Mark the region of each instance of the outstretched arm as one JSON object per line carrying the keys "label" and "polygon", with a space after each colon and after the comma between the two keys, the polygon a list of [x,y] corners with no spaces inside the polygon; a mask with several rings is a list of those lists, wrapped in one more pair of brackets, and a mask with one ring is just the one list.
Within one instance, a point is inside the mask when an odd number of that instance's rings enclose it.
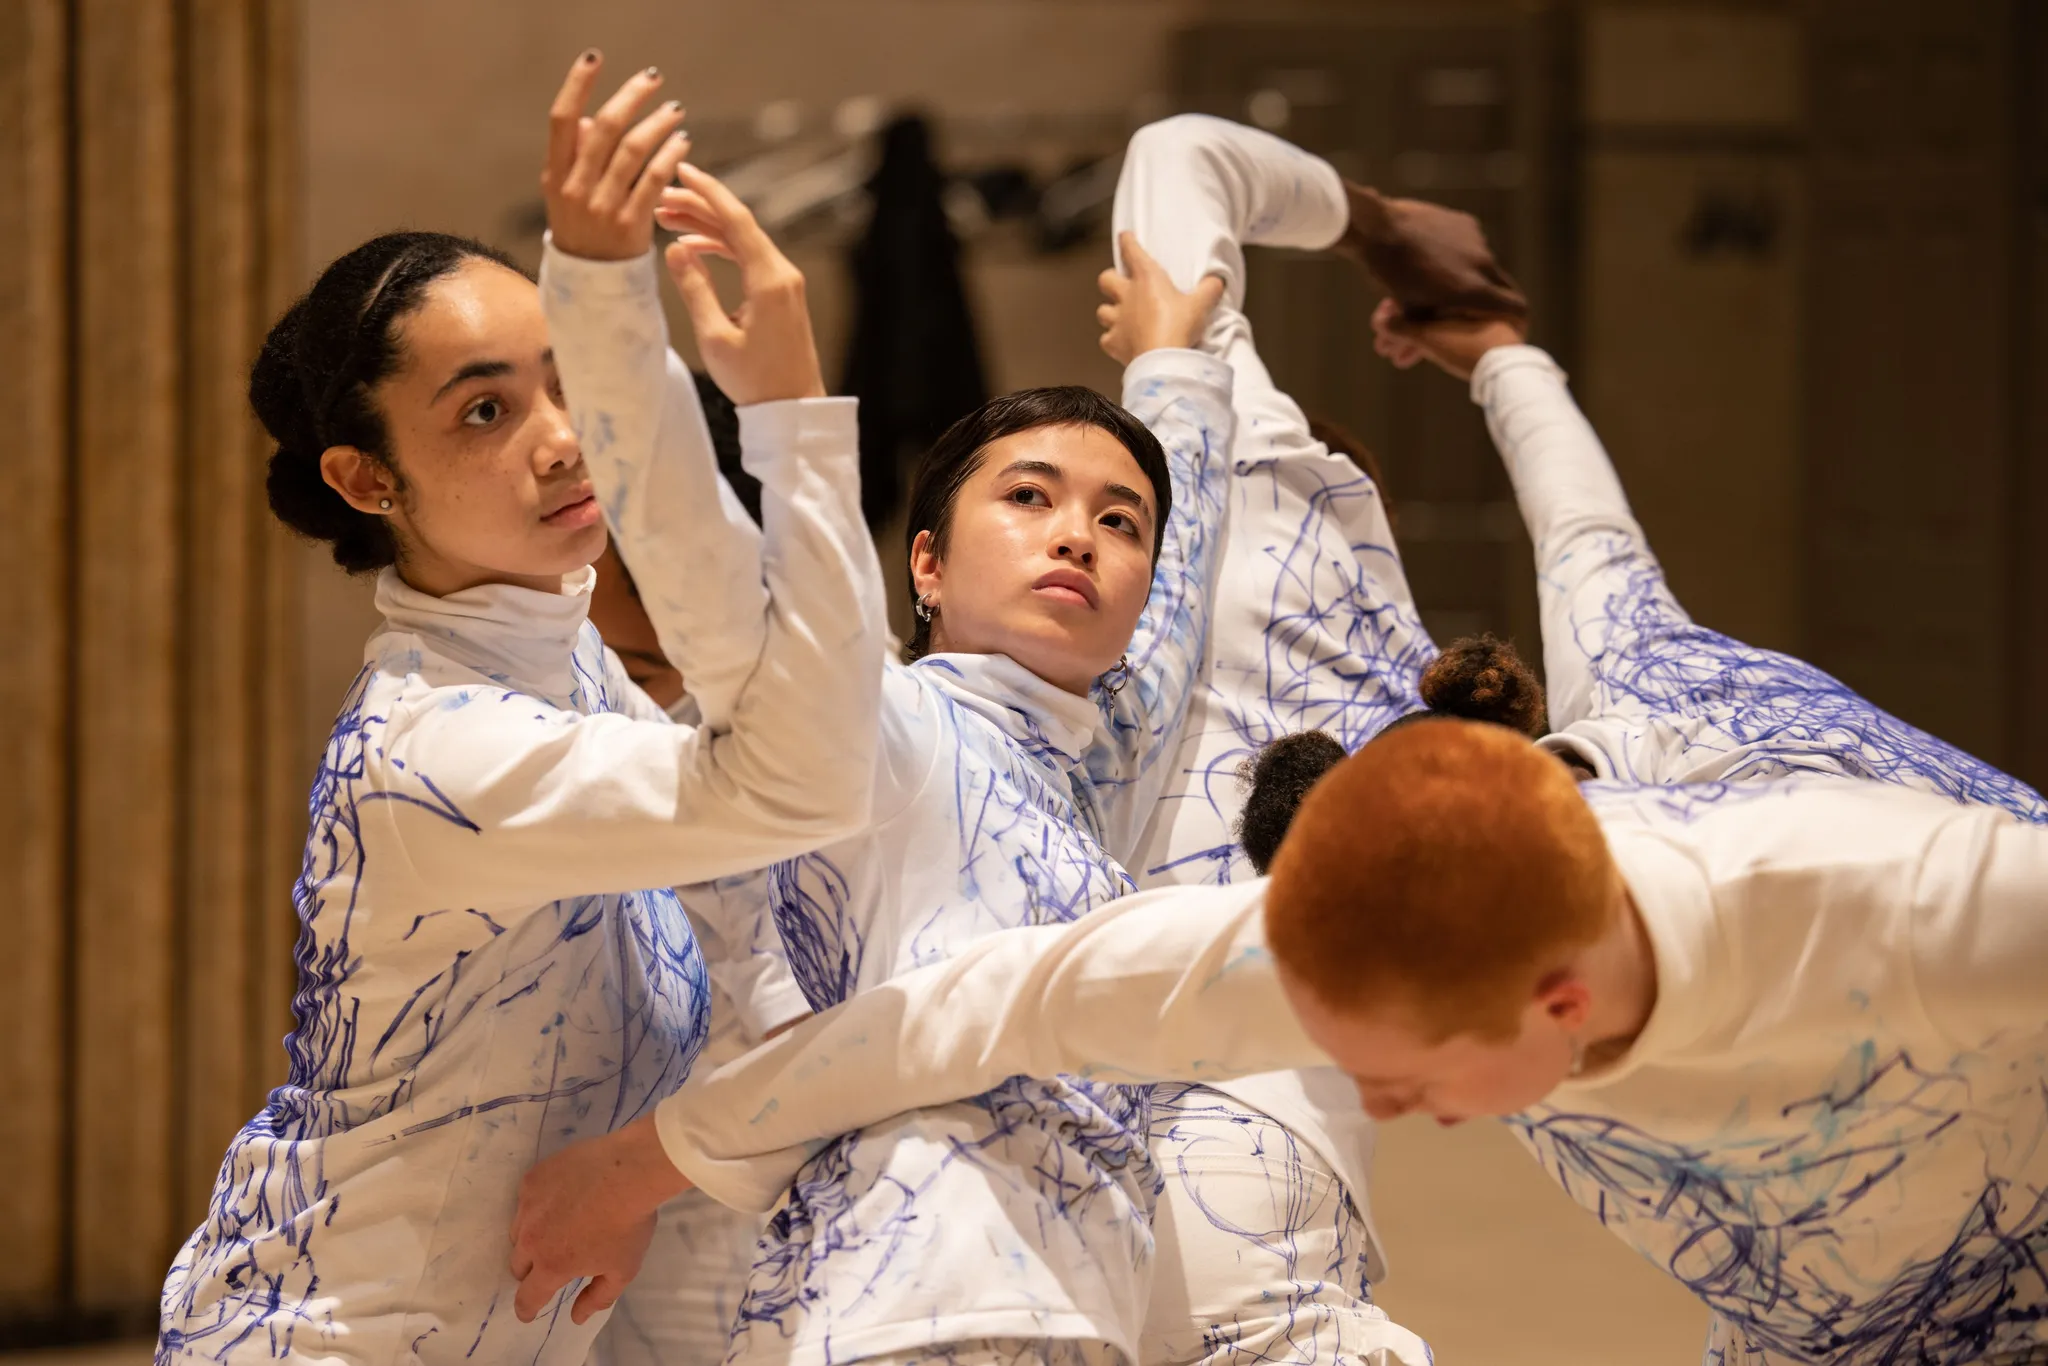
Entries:
{"label": "outstretched arm", "polygon": [[629,1274],[637,1264],[646,1214],[691,1183],[736,1208],[769,1209],[819,1142],[901,1113],[978,1094],[1010,1076],[1070,1074],[1108,1081],[1214,1080],[1328,1063],[1295,1023],[1264,945],[1263,881],[1216,888],[1170,888],[1126,897],[1070,925],[1020,928],[985,937],[949,960],[870,988],[664,1100],[653,1118],[565,1150],[534,1168],[522,1186],[512,1269],[525,1280],[519,1303],[539,1305],[569,1278]]}

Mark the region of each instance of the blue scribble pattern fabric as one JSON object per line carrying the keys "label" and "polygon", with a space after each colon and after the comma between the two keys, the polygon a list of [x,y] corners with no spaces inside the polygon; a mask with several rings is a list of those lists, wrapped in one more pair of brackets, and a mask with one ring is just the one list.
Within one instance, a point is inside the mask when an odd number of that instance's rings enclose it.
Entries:
{"label": "blue scribble pattern fabric", "polygon": [[[1065,693],[1002,655],[941,654],[885,670],[882,744],[871,830],[772,869],[768,893],[791,966],[810,1003],[821,1009],[1005,928],[1069,922],[1134,888],[1106,833],[1113,811],[1173,743],[1200,653],[1230,427],[1227,367],[1190,352],[1151,352],[1126,374],[1126,404],[1161,437],[1174,477],[1174,510],[1132,654],[1133,678],[1117,704]],[[878,1358],[972,1339],[1049,1339],[1108,1344],[1135,1356],[1153,1248],[1149,1217],[1159,1180],[1145,1149],[1145,1091],[1070,1078],[1018,1078],[967,1101],[911,1113],[833,1141],[806,1166],[769,1224],[740,1312],[730,1360],[808,1363]]]}
{"label": "blue scribble pattern fabric", "polygon": [[[1570,1103],[1537,1108],[1512,1126],[1568,1194],[1715,1310],[1705,1359],[1710,1363],[1805,1361],[1953,1363],[2044,1350],[2036,1337],[2048,1307],[2048,1221],[2044,1039],[2022,1027],[1990,1038],[1947,1039],[1846,971],[1838,981],[1780,981],[1819,947],[1806,919],[1856,902],[1845,891],[1823,898],[1818,851],[1778,876],[1815,880],[1777,955],[1720,965],[1720,977],[1695,989],[1761,1003],[1726,1040],[1725,1088],[1683,1079],[1654,1136],[1628,1119],[1642,1107]],[[1536,543],[1554,750],[1581,759],[1606,779],[1581,786],[1609,829],[1696,827],[1699,845],[1771,862],[1774,814],[1793,794],[1846,780],[1907,790],[2048,823],[2048,805],[2028,786],[1882,710],[1804,660],[1747,645],[1692,622],[1671,592],[1598,441],[1549,358],[1532,347],[1490,352],[1472,378]],[[1798,1049],[1758,1046],[1774,1013],[1801,1014],[1791,994],[1805,996]],[[1780,1094],[1788,1072],[1813,1079],[1800,1094]],[[1883,926],[1875,917],[1861,937],[1882,945]],[[1760,1077],[1753,1095],[1740,1082],[1746,1063]],[[1685,970],[1660,951],[1660,976]]]}
{"label": "blue scribble pattern fabric", "polygon": [[667,725],[581,619],[588,592],[555,595],[497,586],[459,595],[482,618],[461,619],[386,576],[379,605],[413,609],[407,628],[380,631],[337,719],[309,798],[310,831],[294,901],[301,923],[288,1079],[228,1147],[205,1219],[177,1256],[164,1289],[158,1362],[513,1360],[581,1364],[600,1323],[572,1326],[562,1303],[531,1326],[514,1319],[506,1240],[519,1178],[538,1158],[639,1117],[683,1082],[709,1028],[706,968],[673,890],[619,890],[522,905],[481,876],[474,904],[421,889],[407,858],[410,842],[382,817],[391,809],[483,848],[484,811],[400,758],[409,733],[484,717],[501,722],[508,757],[526,740],[619,712]]}

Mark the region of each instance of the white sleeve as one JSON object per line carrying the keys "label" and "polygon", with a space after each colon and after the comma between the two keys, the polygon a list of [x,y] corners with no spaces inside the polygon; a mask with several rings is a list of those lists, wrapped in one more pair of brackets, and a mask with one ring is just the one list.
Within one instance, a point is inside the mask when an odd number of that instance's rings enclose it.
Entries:
{"label": "white sleeve", "polygon": [[[600,501],[667,658],[683,675],[707,725],[720,730],[730,724],[738,696],[765,650],[772,606],[760,561],[768,521],[790,511],[763,487],[763,526],[757,529],[720,473],[694,378],[669,346],[653,252],[628,261],[591,261],[559,252],[549,240],[544,249],[540,290],[553,351],[576,430]],[[753,448],[777,437],[748,429],[787,420],[773,414],[788,405],[768,404],[740,411],[743,464],[758,477]],[[877,569],[874,611],[882,611]]]}
{"label": "white sleeve", "polygon": [[813,1012],[792,972],[773,919],[765,870],[676,890],[697,932],[710,976],[732,1001],[741,1029],[751,1043],[759,1041],[775,1030]]}
{"label": "white sleeve", "polygon": [[1113,696],[1100,694],[1109,738],[1107,748],[1087,755],[1087,768],[1101,795],[1106,845],[1118,859],[1130,857],[1169,775],[1191,695],[1203,661],[1233,427],[1229,366],[1195,351],[1167,349],[1142,354],[1125,370],[1123,405],[1159,439],[1170,469],[1172,503],[1146,604],[1127,652],[1129,676]]}
{"label": "white sleeve", "polygon": [[1210,1081],[1330,1062],[1304,1035],[1287,1005],[1264,942],[1262,882],[1210,888],[1167,888],[1125,897],[1073,924],[1007,930],[979,940],[955,957],[869,989],[679,1091],[656,1108],[663,1148],[681,1172],[713,1198],[739,1209],[769,1209],[820,1142],[902,1113],[979,1094],[1013,1075],[1071,1075],[1108,1082]]}
{"label": "white sleeve", "polygon": [[[752,655],[676,657],[711,724],[698,729],[613,714],[579,715],[538,707],[514,692],[460,706],[419,704],[387,718],[383,746],[366,760],[378,824],[407,862],[423,898],[514,913],[563,896],[695,883],[759,867],[846,836],[865,824],[875,767],[884,612],[879,568],[860,511],[855,403],[844,399],[795,400],[741,408],[742,443],[764,486],[764,528],[759,537],[726,518],[708,445],[677,438],[657,417],[672,397],[639,293],[620,300],[584,285],[652,271],[647,259],[558,277],[541,292],[573,303],[550,309],[551,336],[566,380],[597,373],[610,386],[583,390],[584,458],[629,563],[646,564],[667,545],[692,546],[703,553],[700,582],[641,584],[642,598],[663,642],[702,642],[730,630]],[[718,725],[705,677],[723,670],[728,725]],[[556,329],[557,315],[598,320]]]}
{"label": "white sleeve", "polygon": [[[1472,375],[1471,394],[1504,461],[1535,550],[1548,706],[1554,731],[1623,704],[1600,687],[1603,662],[1613,653],[1652,649],[1659,635],[1691,626],[1672,596],[1603,446],[1569,392],[1564,372],[1540,349],[1525,345],[1495,348],[1484,355]],[[1637,756],[1619,774],[1655,781],[1660,769],[1653,756]]]}
{"label": "white sleeve", "polygon": [[654,701],[630,676],[616,652],[608,645],[603,647],[606,693],[614,702],[613,709],[633,719],[659,723],[675,721],[674,716]]}
{"label": "white sleeve", "polygon": [[1927,850],[1913,889],[1913,942],[1907,946],[1922,1002],[1933,1024],[1961,1049],[1976,1049],[1998,1034],[2037,1034],[2048,1021],[2048,827],[2022,823],[1997,810],[1980,808],[1950,816]]}

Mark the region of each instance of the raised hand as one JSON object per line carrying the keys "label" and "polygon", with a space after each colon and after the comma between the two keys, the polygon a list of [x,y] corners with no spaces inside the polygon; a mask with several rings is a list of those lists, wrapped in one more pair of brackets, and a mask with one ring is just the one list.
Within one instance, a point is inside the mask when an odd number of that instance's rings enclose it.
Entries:
{"label": "raised hand", "polygon": [[1219,276],[1204,276],[1190,292],[1179,291],[1163,267],[1142,248],[1134,234],[1126,230],[1118,239],[1128,275],[1107,268],[1098,277],[1098,285],[1109,301],[1097,308],[1096,317],[1104,331],[1099,344],[1108,355],[1125,365],[1149,350],[1192,347],[1200,340],[1209,317],[1224,290]]}
{"label": "raised hand", "polygon": [[1451,318],[1419,323],[1408,318],[1397,298],[1389,297],[1381,299],[1372,317],[1375,351],[1403,371],[1426,359],[1458,379],[1468,380],[1483,354],[1499,346],[1515,345],[1525,340],[1525,330],[1520,324],[1499,319],[1475,320]]}
{"label": "raised hand", "polygon": [[593,260],[621,260],[639,256],[652,248],[653,209],[689,150],[689,140],[680,127],[684,112],[679,102],[669,101],[635,123],[635,113],[661,86],[663,78],[654,66],[634,74],[590,117],[584,113],[603,63],[601,54],[589,49],[574,62],[551,107],[547,156],[541,178],[553,244],[564,253]]}
{"label": "raised hand", "polygon": [[571,1306],[571,1319],[579,1324],[614,1304],[639,1271],[654,1231],[658,1207],[691,1186],[667,1159],[651,1117],[636,1121],[609,1135],[571,1145],[534,1166],[523,1178],[512,1229],[511,1271],[518,1284],[513,1307],[519,1320],[530,1323],[562,1287],[579,1278],[590,1278]]}
{"label": "raised hand", "polygon": [[1345,234],[1332,249],[1364,265],[1381,289],[1398,300],[1408,321],[1422,323],[1446,319],[1528,321],[1528,304],[1517,284],[1496,259],[1477,219],[1468,213],[1424,201],[1386,197],[1371,188],[1346,181],[1351,218]]}
{"label": "raised hand", "polygon": [[[666,249],[665,259],[689,313],[704,363],[713,380],[738,405],[820,396],[826,393],[807,306],[805,280],[800,270],[784,255],[737,196],[715,178],[695,166],[681,164],[675,173],[680,185],[660,194],[657,217],[662,226],[682,235]],[[738,264],[743,297],[739,307],[729,314],[717,295],[705,263],[705,255],[722,256]]]}

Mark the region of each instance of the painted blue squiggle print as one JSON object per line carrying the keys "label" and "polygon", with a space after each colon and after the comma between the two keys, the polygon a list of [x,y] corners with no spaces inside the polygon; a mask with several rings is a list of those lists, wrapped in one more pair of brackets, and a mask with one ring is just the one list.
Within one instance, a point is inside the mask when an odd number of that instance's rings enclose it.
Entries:
{"label": "painted blue squiggle print", "polygon": [[510,1314],[502,1245],[511,1196],[525,1167],[566,1141],[616,1129],[680,1086],[707,1033],[709,985],[702,957],[675,895],[668,888],[568,898],[517,914],[493,907],[407,907],[408,867],[376,811],[394,802],[465,833],[481,828],[429,775],[386,754],[395,715],[425,717],[487,706],[544,726],[609,707],[619,692],[597,638],[585,628],[568,649],[570,692],[554,699],[479,682],[473,669],[424,658],[402,633],[356,679],[339,714],[309,797],[310,831],[293,900],[301,921],[288,1079],[230,1144],[202,1224],[181,1251],[165,1283],[158,1361],[253,1360],[328,1354],[343,1342],[372,1356],[411,1350],[423,1361],[508,1351],[549,1360],[554,1350],[582,1358],[581,1337],[550,1347],[554,1324],[518,1325]]}

